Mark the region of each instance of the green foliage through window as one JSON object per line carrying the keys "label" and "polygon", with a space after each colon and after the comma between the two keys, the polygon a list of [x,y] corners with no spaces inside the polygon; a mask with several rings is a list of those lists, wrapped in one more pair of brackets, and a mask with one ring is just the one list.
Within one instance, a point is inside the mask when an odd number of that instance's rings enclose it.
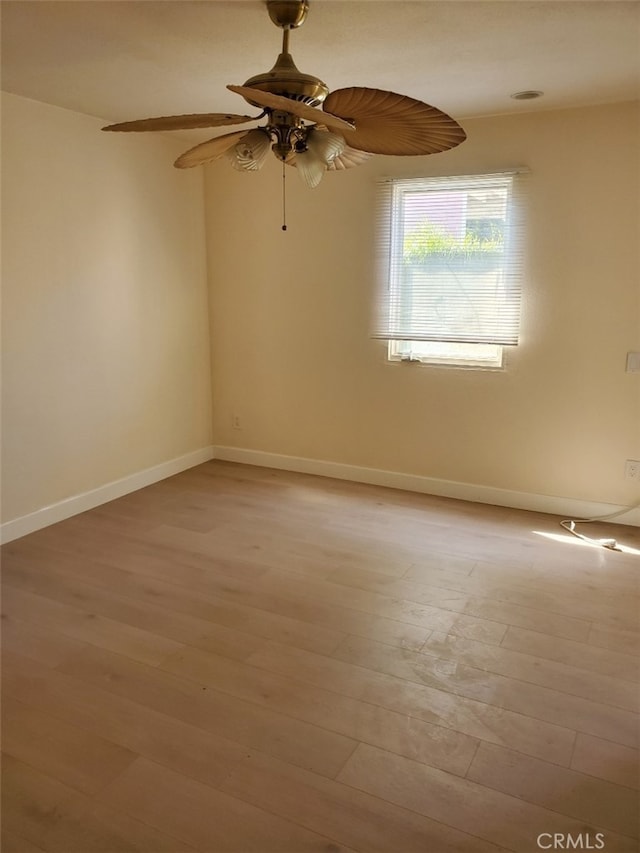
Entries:
{"label": "green foliage through window", "polygon": [[478,221],[477,226],[471,219],[467,224],[467,229],[463,237],[459,238],[449,233],[443,228],[425,219],[419,226],[404,236],[403,257],[405,261],[414,262],[424,261],[436,257],[469,257],[501,254],[504,246],[502,223],[483,220]]}

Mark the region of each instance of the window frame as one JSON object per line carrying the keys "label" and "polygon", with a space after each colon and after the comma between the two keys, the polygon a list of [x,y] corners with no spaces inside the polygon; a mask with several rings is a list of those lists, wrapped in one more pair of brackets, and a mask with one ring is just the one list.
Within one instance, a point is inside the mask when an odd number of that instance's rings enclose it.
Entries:
{"label": "window frame", "polygon": [[[387,343],[387,361],[395,364],[428,365],[438,367],[445,367],[481,370],[500,371],[506,369],[506,348],[500,345],[484,344],[458,344],[447,342],[402,341],[391,339]],[[450,348],[448,352],[437,353],[436,349],[440,343],[448,344]],[[466,353],[454,353],[455,347],[467,347]],[[493,349],[493,354],[489,354],[488,349]],[[431,352],[423,351],[433,347]]]}
{"label": "window frame", "polygon": [[[372,336],[387,341],[387,361],[395,363],[417,363],[441,366],[496,370],[505,369],[505,349],[518,344],[521,319],[522,285],[523,188],[519,176],[529,173],[529,169],[522,168],[471,175],[454,175],[434,177],[387,178],[381,182],[378,200],[378,269],[380,289],[378,300],[378,325]],[[438,192],[465,190],[467,205],[473,191],[492,187],[506,191],[503,219],[505,238],[496,279],[502,295],[496,302],[496,316],[489,315],[489,335],[477,335],[482,340],[473,340],[473,333],[437,332],[437,325],[430,316],[426,321],[425,335],[419,339],[393,334],[405,320],[398,320],[398,307],[404,300],[413,301],[416,297],[412,291],[401,292],[405,284],[400,282],[406,260],[404,249],[407,232],[406,200],[409,195],[433,192],[436,200]],[[481,221],[483,217],[469,217],[464,207],[464,244],[473,218]],[[411,331],[423,321],[411,314],[407,324]],[[380,330],[380,315],[385,315],[387,330]],[[467,351],[462,355],[451,351],[463,344]],[[512,317],[508,317],[503,331],[501,311],[508,315],[510,310]],[[489,302],[482,292],[482,284],[476,284],[476,293]],[[423,285],[422,292],[417,291],[418,298],[430,292]],[[449,343],[449,353],[442,353],[444,343]],[[493,352],[488,356],[485,346],[494,347]],[[477,356],[469,349],[478,346]],[[446,199],[441,209],[448,212]],[[478,278],[479,270],[471,273]],[[430,344],[437,345],[429,352]]]}

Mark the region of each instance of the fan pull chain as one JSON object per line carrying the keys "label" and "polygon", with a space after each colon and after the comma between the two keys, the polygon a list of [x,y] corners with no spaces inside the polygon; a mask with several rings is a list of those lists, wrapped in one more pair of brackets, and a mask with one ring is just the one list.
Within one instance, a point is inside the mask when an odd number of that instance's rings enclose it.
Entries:
{"label": "fan pull chain", "polygon": [[282,207],[283,219],[282,230],[285,231],[287,230],[286,219],[286,185],[285,162],[283,158],[282,163]]}

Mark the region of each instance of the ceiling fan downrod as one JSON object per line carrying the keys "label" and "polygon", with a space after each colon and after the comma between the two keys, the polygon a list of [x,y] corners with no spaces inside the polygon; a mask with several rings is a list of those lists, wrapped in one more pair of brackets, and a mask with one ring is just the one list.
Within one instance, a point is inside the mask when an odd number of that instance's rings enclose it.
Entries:
{"label": "ceiling fan downrod", "polygon": [[[302,25],[307,17],[310,0],[267,0],[267,7],[271,20],[283,30],[282,50],[271,70],[254,76],[245,81],[244,86],[301,102],[313,107],[319,106],[329,94],[329,87],[316,76],[304,73],[297,68],[289,51],[289,41],[290,31]],[[253,106],[261,106],[257,102]]]}

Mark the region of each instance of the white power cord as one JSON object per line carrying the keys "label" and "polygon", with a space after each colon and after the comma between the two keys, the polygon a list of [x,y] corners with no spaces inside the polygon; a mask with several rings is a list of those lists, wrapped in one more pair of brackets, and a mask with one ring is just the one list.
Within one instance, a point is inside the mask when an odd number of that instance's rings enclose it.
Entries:
{"label": "white power cord", "polygon": [[578,524],[583,524],[609,520],[624,514],[636,508],[640,507],[640,501],[630,506],[607,515],[583,519],[570,519],[561,521],[559,525],[576,537],[590,544],[606,548],[612,550],[621,551],[622,549],[614,538],[606,538],[596,539],[588,537],[578,532],[574,527]]}

